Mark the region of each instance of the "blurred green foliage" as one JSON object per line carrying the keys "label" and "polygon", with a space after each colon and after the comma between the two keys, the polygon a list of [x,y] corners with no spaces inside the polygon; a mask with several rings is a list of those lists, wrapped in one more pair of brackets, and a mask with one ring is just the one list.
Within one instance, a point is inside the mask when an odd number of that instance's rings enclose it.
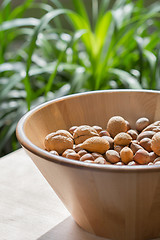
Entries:
{"label": "blurred green foliage", "polygon": [[[143,0],[132,1],[128,0],[117,0],[111,5],[111,0],[90,0],[91,10],[88,14],[85,4],[82,0],[70,0],[74,10],[68,9],[61,5],[61,1],[55,0],[36,2],[33,0],[26,0],[20,6],[12,7],[12,0],[3,0],[0,9],[0,155],[6,154],[10,151],[17,149],[18,145],[15,134],[15,129],[18,121],[23,114],[31,108],[45,101],[73,93],[95,90],[115,88],[152,89],[160,89],[160,5],[158,0],[146,7]],[[39,19],[33,16],[35,11],[42,15]]]}

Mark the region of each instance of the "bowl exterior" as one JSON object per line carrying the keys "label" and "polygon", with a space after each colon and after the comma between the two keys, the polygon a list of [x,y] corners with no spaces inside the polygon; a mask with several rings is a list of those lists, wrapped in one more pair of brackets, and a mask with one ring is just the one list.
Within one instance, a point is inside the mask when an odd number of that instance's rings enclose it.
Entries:
{"label": "bowl exterior", "polygon": [[78,225],[87,231],[96,235],[104,237],[114,240],[150,240],[160,236],[160,175],[159,171],[149,172],[121,172],[107,171],[102,171],[90,168],[86,169],[66,166],[49,161],[37,156],[32,153],[27,151],[37,167],[61,200],[69,211]]}

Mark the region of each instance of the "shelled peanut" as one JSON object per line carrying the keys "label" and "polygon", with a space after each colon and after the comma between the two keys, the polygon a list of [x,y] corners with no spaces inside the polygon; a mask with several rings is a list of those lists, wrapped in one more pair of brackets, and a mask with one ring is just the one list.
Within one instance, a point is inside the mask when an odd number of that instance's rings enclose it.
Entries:
{"label": "shelled peanut", "polygon": [[149,119],[145,117],[142,117],[136,120],[135,127],[133,130],[130,124],[127,120],[120,116],[112,116],[108,121],[105,130],[100,126],[91,126],[85,125],[77,126],[73,126],[68,130],[60,130],[51,133],[46,136],[44,143],[45,149],[54,155],[59,155],[66,158],[83,162],[97,164],[109,164],[122,166],[126,165],[128,166],[141,165],[156,165],[160,164],[160,120],[153,123],[150,123]]}

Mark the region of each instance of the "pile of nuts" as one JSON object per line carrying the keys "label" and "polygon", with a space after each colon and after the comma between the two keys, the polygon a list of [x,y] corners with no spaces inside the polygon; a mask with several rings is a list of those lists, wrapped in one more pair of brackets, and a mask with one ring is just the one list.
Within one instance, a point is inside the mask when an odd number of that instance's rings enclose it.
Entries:
{"label": "pile of nuts", "polygon": [[132,129],[128,121],[126,121],[123,117],[119,116],[113,116],[108,121],[106,129],[103,129],[99,126],[90,126],[86,125],[76,126],[72,126],[69,131],[65,130],[60,130],[51,133],[46,136],[44,141],[45,149],[52,154],[61,156],[69,159],[81,161],[88,163],[103,164],[126,165],[130,166],[137,165],[156,165],[160,164],[160,121],[157,121],[151,124],[148,118],[144,117],[139,118],[135,123],[136,129]]}

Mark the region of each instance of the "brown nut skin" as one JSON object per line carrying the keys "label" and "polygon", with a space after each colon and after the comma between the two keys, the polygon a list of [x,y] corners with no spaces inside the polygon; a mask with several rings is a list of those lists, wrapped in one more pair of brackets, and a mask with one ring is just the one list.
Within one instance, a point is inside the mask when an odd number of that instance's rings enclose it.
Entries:
{"label": "brown nut skin", "polygon": [[154,165],[156,162],[160,162],[160,157],[157,157],[153,162]]}
{"label": "brown nut skin", "polygon": [[76,152],[78,153],[80,150],[83,150],[81,147],[82,144],[77,144],[79,145],[74,145],[73,148],[75,151]]}
{"label": "brown nut skin", "polygon": [[77,128],[77,126],[73,126],[69,128],[69,132],[73,135],[74,132]]}
{"label": "brown nut skin", "polygon": [[99,136],[97,131],[94,128],[87,125],[82,125],[78,127],[77,128],[74,132],[73,135],[74,141],[76,145],[82,143],[87,139],[94,136]]}
{"label": "brown nut skin", "polygon": [[119,162],[120,160],[120,156],[118,152],[114,150],[108,150],[107,152],[106,150],[105,157],[108,162],[109,160],[109,162],[114,164],[115,163]]}
{"label": "brown nut skin", "polygon": [[119,133],[122,132],[126,132],[127,130],[127,125],[123,117],[119,116],[114,116],[110,118],[107,124],[107,130],[113,138]]}
{"label": "brown nut skin", "polygon": [[66,158],[74,160],[79,160],[80,158],[79,154],[75,152],[70,152],[72,153],[68,153],[66,156]]}
{"label": "brown nut skin", "polygon": [[101,130],[103,131],[100,131],[99,135],[100,137],[105,136],[110,136],[109,132],[105,130]]}
{"label": "brown nut skin", "polygon": [[102,130],[102,127],[98,126],[94,125],[96,126],[91,126],[97,131],[98,135]]}
{"label": "brown nut skin", "polygon": [[123,148],[125,146],[115,145],[114,146],[114,150],[118,152],[119,154],[120,152]]}
{"label": "brown nut skin", "polygon": [[132,141],[130,145],[130,147],[133,152],[134,155],[139,149],[143,149],[144,148],[137,143],[133,141]]}
{"label": "brown nut skin", "polygon": [[45,138],[45,143],[44,141],[45,148],[49,151],[54,150],[58,152],[58,154],[62,154],[66,149],[72,149],[73,147],[73,139],[69,137],[61,135],[55,135],[55,133],[52,133],[48,135]]}
{"label": "brown nut skin", "polygon": [[144,129],[150,124],[149,119],[145,117],[143,117],[139,118],[136,122],[136,130],[140,132]]}
{"label": "brown nut skin", "polygon": [[81,161],[91,160],[94,161],[94,157],[92,156],[93,155],[88,153],[84,155],[80,158],[80,162]]}
{"label": "brown nut skin", "polygon": [[92,137],[88,139],[83,142],[81,147],[86,150],[90,152],[96,152],[102,154],[103,154],[108,150],[110,146],[108,141],[105,139],[101,137]]}
{"label": "brown nut skin", "polygon": [[149,153],[150,157],[150,161],[152,162],[159,156],[153,152],[151,152]]}
{"label": "brown nut skin", "polygon": [[151,152],[152,151],[151,146],[151,139],[149,138],[144,138],[139,142],[140,146],[142,146],[146,151]]}
{"label": "brown nut skin", "polygon": [[156,165],[160,165],[160,161],[157,161],[153,164]]}
{"label": "brown nut skin", "polygon": [[145,150],[141,149],[137,151],[134,156],[133,159],[135,162],[142,165],[147,164],[150,162],[150,158],[149,153]]}
{"label": "brown nut skin", "polygon": [[132,140],[132,138],[129,134],[122,132],[120,133],[119,133],[115,136],[114,140],[114,144],[124,146],[126,146],[130,144]]}
{"label": "brown nut skin", "polygon": [[133,160],[133,154],[132,150],[128,147],[127,146],[125,147],[121,150],[120,155],[121,161],[125,164],[127,164]]}
{"label": "brown nut skin", "polygon": [[79,156],[81,157],[86,154],[87,154],[87,151],[83,149],[79,151],[78,152]]}
{"label": "brown nut skin", "polygon": [[146,132],[142,132],[138,135],[137,140],[139,142],[142,140],[140,139],[147,138],[152,138],[154,136],[155,132],[153,131],[144,131]]}
{"label": "brown nut skin", "polygon": [[155,152],[159,157],[160,155],[160,132],[158,132],[152,137],[151,144],[151,148],[153,152]]}
{"label": "brown nut skin", "polygon": [[113,149],[114,147],[114,141],[112,137],[107,136],[103,136],[101,137],[105,139],[109,142],[110,146],[110,149]]}
{"label": "brown nut skin", "polygon": [[138,136],[138,135],[137,131],[136,131],[132,129],[128,130],[127,132],[132,138],[132,140],[136,140]]}
{"label": "brown nut skin", "polygon": [[67,157],[65,156],[69,153],[74,153],[76,152],[72,149],[67,149],[62,153],[62,157]]}
{"label": "brown nut skin", "polygon": [[95,159],[94,162],[98,164],[106,164],[106,160],[102,157],[99,157]]}
{"label": "brown nut skin", "polygon": [[129,166],[134,166],[138,164],[134,161],[132,161],[127,164]]}

